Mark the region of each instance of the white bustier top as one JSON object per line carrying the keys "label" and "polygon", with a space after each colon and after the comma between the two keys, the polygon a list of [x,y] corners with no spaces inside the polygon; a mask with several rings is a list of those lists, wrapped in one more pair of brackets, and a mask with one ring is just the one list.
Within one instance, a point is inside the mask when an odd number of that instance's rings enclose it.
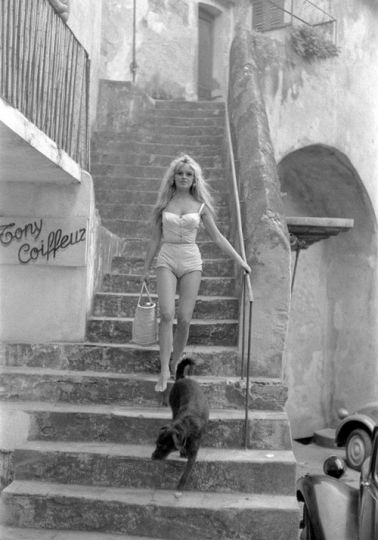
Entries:
{"label": "white bustier top", "polygon": [[195,243],[198,230],[200,224],[201,214],[205,204],[202,204],[198,212],[187,213],[180,216],[177,214],[167,211],[163,211],[162,216],[162,240],[164,243],[183,244],[191,244]]}

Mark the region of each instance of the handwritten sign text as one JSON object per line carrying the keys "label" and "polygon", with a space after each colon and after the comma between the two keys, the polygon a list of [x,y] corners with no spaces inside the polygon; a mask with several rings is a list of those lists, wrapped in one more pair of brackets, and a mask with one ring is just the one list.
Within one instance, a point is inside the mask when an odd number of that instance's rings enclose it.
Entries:
{"label": "handwritten sign text", "polygon": [[20,264],[24,265],[33,264],[43,265],[82,266],[86,264],[87,229],[87,218],[72,218],[68,220],[63,219],[43,218],[1,217],[0,222],[0,264]]}

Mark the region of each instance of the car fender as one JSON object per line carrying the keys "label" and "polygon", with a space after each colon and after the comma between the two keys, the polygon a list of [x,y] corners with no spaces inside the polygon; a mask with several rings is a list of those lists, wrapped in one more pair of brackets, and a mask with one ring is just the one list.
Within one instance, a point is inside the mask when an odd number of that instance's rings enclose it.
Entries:
{"label": "car fender", "polygon": [[335,436],[335,440],[338,446],[344,446],[347,438],[350,432],[355,429],[361,428],[367,430],[371,435],[373,432],[376,424],[373,419],[366,415],[358,413],[355,413],[347,417],[339,423],[336,429]]}
{"label": "car fender", "polygon": [[322,475],[307,475],[298,479],[297,484],[297,500],[305,503],[308,511],[308,515],[314,530],[316,540],[357,540],[358,530],[358,489],[349,486],[343,482],[328,476]]}

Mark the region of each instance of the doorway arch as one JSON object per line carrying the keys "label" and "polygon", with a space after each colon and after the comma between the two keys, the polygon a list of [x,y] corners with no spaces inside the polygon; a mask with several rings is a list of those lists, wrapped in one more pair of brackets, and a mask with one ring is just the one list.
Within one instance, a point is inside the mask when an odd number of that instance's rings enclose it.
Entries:
{"label": "doorway arch", "polygon": [[302,252],[292,298],[285,370],[289,391],[287,410],[291,421],[294,438],[308,437],[313,435],[314,430],[335,424],[339,407],[353,409],[374,398],[377,387],[377,290],[377,223],[372,205],[361,179],[346,155],[332,147],[319,144],[302,148],[291,153],[282,159],[278,168],[282,191],[286,194],[284,198],[286,215],[295,216],[348,218],[354,219],[354,229],[319,243]]}

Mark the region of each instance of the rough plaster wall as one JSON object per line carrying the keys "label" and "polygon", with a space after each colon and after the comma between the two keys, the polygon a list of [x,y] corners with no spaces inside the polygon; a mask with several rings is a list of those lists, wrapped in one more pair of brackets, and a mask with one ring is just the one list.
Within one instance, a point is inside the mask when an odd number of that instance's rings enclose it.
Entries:
{"label": "rough plaster wall", "polygon": [[290,249],[283,216],[283,209],[280,193],[279,184],[264,104],[258,83],[259,75],[255,62],[256,52],[251,35],[242,28],[238,28],[232,47],[230,61],[230,87],[229,104],[239,170],[238,175],[240,180],[244,227],[250,234],[245,238],[247,257],[253,268],[253,285],[255,296],[253,318],[253,343],[252,362],[254,374],[281,377],[282,359],[286,337],[290,296]]}
{"label": "rough plaster wall", "polygon": [[287,407],[294,437],[311,436],[314,430],[322,426],[334,424],[338,407],[353,409],[376,398],[376,385],[377,315],[375,269],[377,258],[377,250],[374,212],[361,181],[347,158],[334,149],[316,145],[310,146],[288,155],[279,165],[282,188],[286,193],[286,215],[330,217],[346,217],[354,219],[354,228],[350,231],[324,241],[301,252],[297,269],[292,301],[287,352],[286,373],[289,389]]}
{"label": "rough plaster wall", "polygon": [[[136,83],[153,97],[162,99],[177,98],[194,100],[197,96],[198,62],[198,0],[138,0],[136,15],[136,60],[138,67],[136,75]],[[109,80],[132,81],[130,66],[132,60],[133,8],[133,0],[104,0],[102,43],[102,77]],[[214,35],[216,54],[214,60],[214,78],[213,82],[214,96],[223,92],[227,82],[228,53],[231,34],[232,15],[228,1],[208,0],[205,4],[219,14],[214,23]]]}
{"label": "rough plaster wall", "polygon": [[[0,278],[1,306],[0,320],[1,340],[8,341],[51,342],[56,341],[82,341],[85,337],[89,279],[87,266],[77,267],[30,265],[3,265]],[[80,184],[62,186],[52,183],[0,182],[0,213],[5,216],[54,217],[64,218],[69,223],[71,218],[84,217],[89,218],[87,247],[91,244],[93,232],[91,209],[93,209],[93,186],[90,174],[84,174]]]}
{"label": "rough plaster wall", "polygon": [[332,3],[333,13],[337,19],[339,56],[325,60],[309,62],[305,61],[295,54],[290,45],[290,31],[257,35],[256,40],[263,90],[277,162],[290,152],[313,143],[320,143],[335,147],[348,156],[365,186],[377,214],[378,210],[378,192],[376,180],[378,176],[378,162],[376,155],[378,117],[378,36],[376,29],[378,22],[377,2],[356,0],[339,0]]}
{"label": "rough plaster wall", "polygon": [[[286,374],[289,388],[288,408],[294,436],[310,436],[315,429],[334,424],[337,407],[343,406],[352,409],[377,396],[378,380],[377,356],[378,352],[377,331],[378,291],[377,261],[378,163],[376,150],[378,126],[378,36],[376,30],[378,19],[378,3],[371,1],[332,1],[332,11],[337,20],[339,57],[307,63],[294,53],[289,42],[289,30],[256,36],[263,91],[277,163],[298,149],[317,144],[326,145],[335,151],[331,160],[322,155],[310,165],[304,162],[297,173],[302,180],[302,190],[297,181],[295,194],[288,188],[287,213],[297,209],[297,214],[351,217],[357,220],[354,231],[330,240],[301,254],[291,312]],[[313,337],[308,311],[320,312],[323,316]],[[326,300],[323,285],[309,269],[319,264],[317,257],[321,260],[321,274],[326,283]],[[315,297],[305,295],[303,289],[307,283],[314,287]],[[311,374],[315,376],[316,385],[311,384]],[[337,157],[337,151],[342,152],[343,160]],[[294,178],[293,169],[289,175]]]}
{"label": "rough plaster wall", "polygon": [[[196,4],[187,0],[141,0],[137,2],[136,25],[136,57],[138,66],[137,81],[139,86],[146,89],[152,96],[157,98],[182,97],[193,98],[195,94],[194,78],[196,63],[197,31]],[[102,49],[104,78],[127,81],[131,80],[130,65],[132,61],[132,42],[133,4],[132,0],[115,1],[105,0],[104,7],[103,45]]]}

